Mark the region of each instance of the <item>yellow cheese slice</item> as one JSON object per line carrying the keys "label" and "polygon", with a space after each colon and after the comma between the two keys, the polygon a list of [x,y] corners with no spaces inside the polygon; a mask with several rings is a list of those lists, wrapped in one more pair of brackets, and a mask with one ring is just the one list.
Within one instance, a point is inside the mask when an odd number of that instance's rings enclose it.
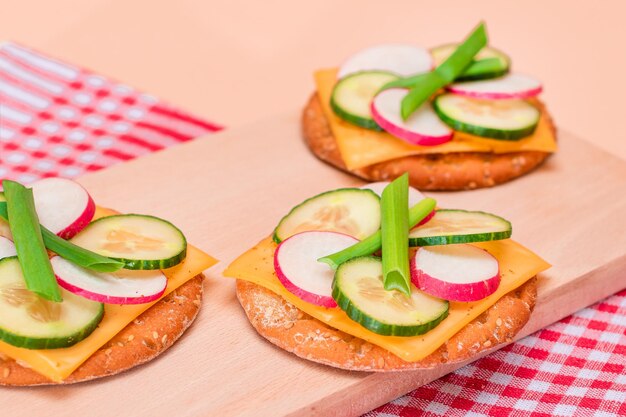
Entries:
{"label": "yellow cheese slice", "polygon": [[412,337],[400,337],[382,336],[369,331],[352,320],[339,308],[327,309],[302,301],[284,288],[275,275],[273,264],[273,256],[277,245],[268,237],[235,260],[224,272],[224,276],[248,281],[262,286],[279,295],[309,315],[332,327],[386,349],[406,361],[419,361],[435,351],[462,328],[486,310],[505,294],[515,289],[540,272],[550,267],[548,263],[532,252],[513,240],[506,240],[474,244],[486,250],[498,259],[501,273],[501,284],[496,292],[483,300],[469,303],[450,302],[449,316],[437,327],[424,335]]}
{"label": "yellow cheese slice", "polygon": [[374,131],[358,127],[347,122],[335,115],[330,106],[330,100],[333,88],[337,80],[337,69],[326,69],[317,71],[314,76],[317,89],[322,105],[323,112],[329,123],[332,133],[336,140],[342,157],[348,169],[358,169],[381,162],[407,156],[434,153],[469,152],[482,152],[505,153],[524,151],[532,151],[555,152],[557,148],[554,134],[551,129],[544,110],[534,134],[518,141],[508,141],[488,139],[460,132],[455,132],[453,140],[445,144],[434,146],[418,146],[409,144],[387,133]]}
{"label": "yellow cheese slice", "polygon": [[[148,304],[132,305],[105,305],[105,314],[103,319],[96,330],[86,339],[69,348],[48,350],[32,350],[19,348],[0,341],[0,353],[12,358],[29,367],[53,381],[59,382],[71,375],[76,369],[101,347],[156,302]],[[170,293],[200,273],[217,263],[216,259],[192,246],[188,246],[187,257],[182,263],[174,267],[163,271],[169,280],[164,296]],[[116,213],[110,210],[98,208],[95,218],[105,217]]]}

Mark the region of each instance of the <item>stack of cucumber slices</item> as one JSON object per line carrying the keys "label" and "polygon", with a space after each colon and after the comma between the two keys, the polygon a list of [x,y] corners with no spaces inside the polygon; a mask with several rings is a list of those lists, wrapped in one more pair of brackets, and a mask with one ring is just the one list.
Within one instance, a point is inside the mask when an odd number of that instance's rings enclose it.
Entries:
{"label": "stack of cucumber slices", "polygon": [[347,122],[366,129],[384,131],[411,144],[423,146],[436,146],[452,140],[455,130],[484,138],[503,140],[518,140],[533,134],[540,120],[541,112],[530,100],[542,92],[542,83],[531,76],[510,72],[511,60],[504,52],[486,45],[487,39],[482,24],[463,43],[442,45],[431,50],[409,45],[381,45],[363,50],[348,59],[339,69],[337,82],[331,95],[330,106],[336,115]]}
{"label": "stack of cucumber slices", "polygon": [[[477,211],[435,209],[435,201],[405,184],[406,196],[405,204],[409,205],[408,223],[398,222],[404,225],[404,242],[389,242],[389,224],[384,218],[404,211],[393,213],[395,209],[387,203],[385,194],[399,179],[391,183],[383,182],[370,184],[360,188],[344,188],[326,192],[306,200],[291,210],[279,223],[274,232],[273,239],[278,244],[274,256],[274,267],[277,278],[289,292],[306,302],[325,308],[340,308],[355,322],[377,334],[392,336],[415,336],[431,331],[448,316],[449,302],[471,302],[485,298],[497,291],[500,281],[498,261],[493,255],[471,243],[510,238],[512,230],[510,222],[493,214]],[[388,258],[404,258],[407,275],[405,289],[390,288],[387,281]]]}
{"label": "stack of cucumber slices", "polygon": [[157,217],[140,215],[114,215],[93,220],[97,209],[93,199],[83,187],[69,179],[49,178],[33,184],[31,190],[13,181],[3,181],[4,191],[0,197],[0,341],[22,348],[33,349],[49,349],[69,347],[88,337],[97,327],[106,313],[105,304],[142,304],[157,301],[164,293],[169,282],[161,270],[177,265],[185,259],[187,247],[186,239],[180,230],[170,223]]}

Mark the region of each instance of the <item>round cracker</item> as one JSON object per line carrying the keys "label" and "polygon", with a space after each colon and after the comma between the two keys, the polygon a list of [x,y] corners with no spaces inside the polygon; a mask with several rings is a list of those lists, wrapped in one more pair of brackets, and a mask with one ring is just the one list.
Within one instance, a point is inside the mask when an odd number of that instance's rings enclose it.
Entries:
{"label": "round cracker", "polygon": [[78,368],[70,377],[59,383],[53,382],[33,370],[19,364],[12,359],[0,357],[0,385],[15,386],[31,386],[40,385],[71,384],[114,375],[150,361],[158,356],[174,344],[194,321],[200,309],[203,290],[203,275],[198,275],[187,282],[155,304],[126,327]]}
{"label": "round cracker", "polygon": [[528,321],[535,304],[537,290],[536,276],[517,289],[505,295],[486,311],[467,325],[431,355],[417,362],[407,362],[382,348],[331,327],[305,313],[278,295],[258,285],[242,280],[237,280],[237,296],[250,322],[259,334],[275,345],[304,359],[343,369],[357,371],[375,371],[379,372],[422,369],[466,360],[485,350],[490,349],[498,345],[511,342],[513,338]]}
{"label": "round cracker", "polygon": [[[393,179],[405,172],[409,172],[409,181],[412,186],[422,190],[452,190],[473,189],[494,186],[511,180],[529,172],[541,164],[551,154],[538,151],[527,151],[501,154],[477,152],[414,155],[381,162],[367,167],[350,170],[345,166],[336,142],[321,106],[321,102],[317,94],[313,94],[302,114],[302,126],[304,139],[311,151],[321,160],[368,181],[385,181]],[[555,132],[555,126],[549,118],[551,129]]]}

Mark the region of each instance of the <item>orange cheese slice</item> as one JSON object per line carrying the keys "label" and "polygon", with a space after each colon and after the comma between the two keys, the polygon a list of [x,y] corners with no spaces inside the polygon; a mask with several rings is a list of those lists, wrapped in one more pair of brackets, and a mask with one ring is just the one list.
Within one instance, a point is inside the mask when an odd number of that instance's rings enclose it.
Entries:
{"label": "orange cheese slice", "polygon": [[532,151],[555,152],[557,149],[555,137],[544,110],[538,125],[533,135],[517,141],[509,141],[488,139],[460,132],[455,132],[453,140],[447,143],[436,146],[418,146],[409,144],[385,132],[378,132],[354,126],[335,115],[330,106],[330,100],[333,88],[337,80],[337,69],[318,70],[314,75],[318,93],[322,104],[323,112],[329,123],[332,133],[335,138],[342,157],[348,169],[358,169],[377,163],[407,156],[432,153],[477,152],[508,153],[523,151]]}
{"label": "orange cheese slice", "polygon": [[382,336],[369,331],[352,320],[339,308],[327,309],[302,301],[284,288],[275,275],[273,264],[273,256],[277,245],[268,237],[235,260],[224,272],[224,276],[248,281],[262,286],[279,295],[309,315],[332,327],[381,347],[407,361],[419,361],[435,351],[462,328],[494,304],[504,295],[520,286],[537,274],[549,268],[549,264],[534,253],[512,240],[507,240],[474,244],[486,250],[498,259],[501,273],[501,284],[496,292],[483,300],[469,303],[450,302],[449,316],[437,327],[424,335],[412,337],[400,337]]}
{"label": "orange cheese slice", "polygon": [[[155,303],[132,305],[105,305],[105,314],[103,319],[96,330],[86,339],[69,348],[46,350],[33,350],[18,348],[0,341],[0,353],[14,359],[38,372],[53,381],[59,382],[71,375],[79,366],[129,324]],[[164,296],[170,293],[200,273],[217,263],[217,260],[193,246],[188,246],[186,259],[180,264],[174,267],[163,271],[168,279],[168,285]],[[110,210],[98,208],[96,214],[96,218],[105,217],[116,213]]]}

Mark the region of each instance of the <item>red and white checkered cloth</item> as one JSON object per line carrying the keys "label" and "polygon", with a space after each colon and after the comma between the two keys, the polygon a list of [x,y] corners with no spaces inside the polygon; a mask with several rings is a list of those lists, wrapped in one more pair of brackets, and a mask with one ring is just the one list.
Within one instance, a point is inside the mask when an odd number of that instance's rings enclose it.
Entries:
{"label": "red and white checkered cloth", "polygon": [[[96,74],[50,58],[21,46],[9,43],[0,46],[0,179],[8,178],[28,183],[42,177],[55,176],[73,177],[142,155],[219,130],[219,126],[167,106],[150,96]],[[626,290],[551,326],[369,413],[366,417],[419,416],[598,416],[626,416]]]}
{"label": "red and white checkered cloth", "polygon": [[626,416],[626,289],[599,303],[584,309],[538,332],[485,357],[438,380],[422,387],[367,414],[363,417],[422,416],[532,416],[550,417],[555,416],[605,417]]}
{"label": "red and white checkered cloth", "polygon": [[45,177],[61,176],[71,178],[168,147],[221,129],[221,127],[166,105],[149,95],[138,92],[132,88],[88,71],[59,61],[12,43],[5,43],[0,46],[0,179],[11,179],[26,183]]}

